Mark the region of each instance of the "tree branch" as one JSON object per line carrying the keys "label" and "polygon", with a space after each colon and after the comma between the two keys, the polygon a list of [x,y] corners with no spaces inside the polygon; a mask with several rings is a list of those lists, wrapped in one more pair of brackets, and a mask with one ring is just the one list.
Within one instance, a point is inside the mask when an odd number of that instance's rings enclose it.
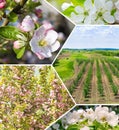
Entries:
{"label": "tree branch", "polygon": [[[23,8],[27,1],[28,0],[21,0],[21,1],[18,5],[14,7],[12,11],[10,11],[8,15],[13,12],[13,13],[18,14],[21,9]],[[3,26],[8,25],[9,21],[9,18],[7,16],[2,25]]]}

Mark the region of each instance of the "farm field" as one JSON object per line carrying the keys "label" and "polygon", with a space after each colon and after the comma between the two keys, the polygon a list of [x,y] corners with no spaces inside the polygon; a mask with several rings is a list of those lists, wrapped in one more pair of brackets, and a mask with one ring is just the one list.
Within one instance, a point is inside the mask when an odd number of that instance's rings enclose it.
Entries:
{"label": "farm field", "polygon": [[63,49],[63,50],[55,62],[54,65],[55,68],[71,94],[77,103],[84,104],[108,104],[112,103],[116,104],[119,103],[119,50],[113,49],[92,49],[88,50],[88,49],[83,50],[73,49]]}

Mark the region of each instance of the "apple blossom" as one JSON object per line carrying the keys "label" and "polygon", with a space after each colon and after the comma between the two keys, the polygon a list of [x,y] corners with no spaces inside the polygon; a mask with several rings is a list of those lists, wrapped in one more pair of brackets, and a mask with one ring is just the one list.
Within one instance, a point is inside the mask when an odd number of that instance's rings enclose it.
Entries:
{"label": "apple blossom", "polygon": [[26,32],[29,32],[34,30],[35,28],[34,22],[32,18],[28,15],[26,16],[25,17],[22,22],[20,28],[22,30]]}
{"label": "apple blossom", "polygon": [[38,57],[40,59],[48,58],[52,56],[52,54],[51,53],[57,50],[60,46],[59,40],[58,42],[57,40],[58,36],[57,32],[52,29],[49,28],[49,25],[42,25],[41,27],[36,30],[35,31],[34,35],[30,42],[31,49]]}
{"label": "apple blossom", "polygon": [[6,0],[0,0],[0,9],[4,8],[6,4]]}

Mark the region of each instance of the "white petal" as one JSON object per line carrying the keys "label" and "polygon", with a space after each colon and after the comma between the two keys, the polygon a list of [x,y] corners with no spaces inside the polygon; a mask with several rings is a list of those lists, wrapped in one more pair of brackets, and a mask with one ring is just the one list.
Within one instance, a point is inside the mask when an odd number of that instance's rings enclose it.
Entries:
{"label": "white petal", "polygon": [[103,15],[103,17],[106,22],[111,24],[115,22],[115,20],[113,16],[109,14],[111,13],[109,12],[105,12]]}
{"label": "white petal", "polygon": [[101,18],[98,18],[97,22],[96,20],[96,24],[105,24],[103,20]]}
{"label": "white petal", "polygon": [[89,10],[93,8],[92,1],[90,0],[86,0],[84,4],[85,9],[88,10]]}
{"label": "white petal", "polygon": [[68,3],[63,3],[61,7],[61,8],[63,11],[70,7],[72,5]]}
{"label": "white petal", "polygon": [[115,3],[116,8],[119,9],[119,0]]}
{"label": "white petal", "polygon": [[76,6],[75,9],[76,12],[80,14],[83,13],[84,13],[84,9],[80,6]]}
{"label": "white petal", "polygon": [[101,0],[94,0],[94,4],[97,9],[101,9],[103,6],[103,4]]}
{"label": "white petal", "polygon": [[41,49],[43,53],[43,55],[47,58],[51,57],[52,55],[50,50],[49,47],[42,47]]}
{"label": "white petal", "polygon": [[46,40],[48,44],[49,45],[53,44],[56,40],[58,37],[58,33],[56,31],[52,30],[48,31],[44,40]]}
{"label": "white petal", "polygon": [[60,43],[61,42],[57,41],[51,46],[50,47],[51,52],[54,52],[60,48]]}
{"label": "white petal", "polygon": [[119,21],[119,11],[116,11],[114,15],[116,20]]}
{"label": "white petal", "polygon": [[84,24],[91,24],[91,16],[87,16],[84,21]]}
{"label": "white petal", "polygon": [[84,19],[84,15],[83,14],[79,15],[74,14],[76,13],[71,13],[71,19],[77,24],[78,24],[82,23]]}
{"label": "white petal", "polygon": [[105,3],[105,8],[106,10],[110,10],[111,11],[113,7],[113,2],[111,1],[109,1]]}
{"label": "white petal", "polygon": [[34,34],[33,38],[39,40],[43,39],[45,36],[45,30],[44,26],[42,26],[36,30]]}

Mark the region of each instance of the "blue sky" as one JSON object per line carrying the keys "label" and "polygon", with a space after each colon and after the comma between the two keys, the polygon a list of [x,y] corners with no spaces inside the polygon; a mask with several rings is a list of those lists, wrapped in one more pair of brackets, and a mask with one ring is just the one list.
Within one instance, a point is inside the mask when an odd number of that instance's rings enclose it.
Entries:
{"label": "blue sky", "polygon": [[119,26],[76,26],[72,33],[66,42],[63,48],[69,48],[73,49],[74,48],[78,49],[95,48],[114,48],[119,49]]}

